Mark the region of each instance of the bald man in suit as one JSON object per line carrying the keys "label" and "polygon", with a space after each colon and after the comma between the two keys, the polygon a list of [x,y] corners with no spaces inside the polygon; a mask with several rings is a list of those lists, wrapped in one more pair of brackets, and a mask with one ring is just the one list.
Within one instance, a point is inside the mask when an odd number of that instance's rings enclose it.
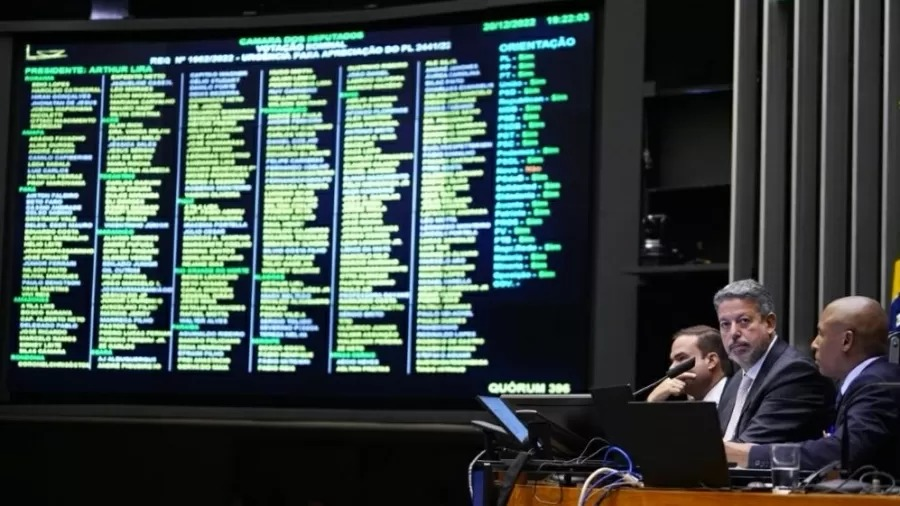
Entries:
{"label": "bald man in suit", "polygon": [[[823,375],[840,381],[834,430],[820,438],[800,443],[801,468],[815,470],[835,461],[842,460],[843,448],[847,450],[847,462],[842,463],[851,471],[868,464],[894,475],[900,474],[900,390],[885,383],[900,383],[900,367],[887,361],[888,327],[887,316],[879,303],[871,298],[855,296],[838,299],[829,304],[821,313],[816,337],[812,344],[817,364]],[[728,459],[743,467],[770,468],[771,446],[725,442]],[[842,443],[845,433],[850,441]]]}

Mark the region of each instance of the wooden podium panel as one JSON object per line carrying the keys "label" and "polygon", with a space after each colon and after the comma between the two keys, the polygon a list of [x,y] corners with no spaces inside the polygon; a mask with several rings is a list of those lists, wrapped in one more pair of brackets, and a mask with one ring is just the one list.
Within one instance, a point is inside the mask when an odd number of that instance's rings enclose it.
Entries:
{"label": "wooden podium panel", "polygon": [[[900,497],[850,494],[791,494],[785,495],[768,492],[740,492],[693,490],[647,489],[624,488],[610,492],[602,502],[602,506],[801,506],[805,505],[822,506],[859,506],[900,505]],[[550,485],[535,485],[522,483],[515,486],[509,502],[507,506],[577,506],[581,487],[562,487]],[[593,490],[585,504],[591,506],[595,504],[602,493]]]}

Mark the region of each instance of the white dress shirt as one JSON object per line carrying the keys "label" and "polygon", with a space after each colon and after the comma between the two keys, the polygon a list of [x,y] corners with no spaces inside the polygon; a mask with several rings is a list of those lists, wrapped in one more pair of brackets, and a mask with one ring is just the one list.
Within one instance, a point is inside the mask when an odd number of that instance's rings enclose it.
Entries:
{"label": "white dress shirt", "polygon": [[767,357],[778,338],[776,333],[772,338],[766,351],[759,360],[743,373],[737,396],[725,433],[724,440],[730,441],[734,438],[738,421],[740,417],[750,389]]}
{"label": "white dress shirt", "polygon": [[762,357],[754,364],[748,370],[744,371],[744,374],[754,380],[758,374],[765,360],[773,347],[778,337],[776,333],[772,339],[766,351]]}
{"label": "white dress shirt", "polygon": [[726,377],[722,377],[707,393],[702,400],[708,402],[714,402],[718,406],[722,393],[723,393],[727,378]]}
{"label": "white dress shirt", "polygon": [[867,367],[873,362],[879,358],[877,355],[876,357],[872,357],[862,362],[855,367],[851,370],[843,381],[840,388],[840,394],[844,396],[852,383],[863,371]]}

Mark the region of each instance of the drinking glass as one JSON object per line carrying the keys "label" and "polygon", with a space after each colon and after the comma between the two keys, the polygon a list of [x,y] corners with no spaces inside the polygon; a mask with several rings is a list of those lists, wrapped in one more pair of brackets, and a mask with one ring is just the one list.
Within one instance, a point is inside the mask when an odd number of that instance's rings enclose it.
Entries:
{"label": "drinking glass", "polygon": [[800,446],[797,444],[775,444],[771,446],[771,471],[772,475],[773,491],[784,493],[788,492],[797,486],[798,482],[800,465]]}

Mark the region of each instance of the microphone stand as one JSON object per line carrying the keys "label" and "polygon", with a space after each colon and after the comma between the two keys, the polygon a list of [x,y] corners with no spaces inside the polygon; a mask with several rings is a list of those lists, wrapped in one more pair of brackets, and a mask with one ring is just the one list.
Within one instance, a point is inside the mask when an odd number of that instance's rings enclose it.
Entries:
{"label": "microphone stand", "polygon": [[634,397],[637,398],[656,387],[664,381],[670,377],[665,376],[640,389],[633,394]]}
{"label": "microphone stand", "polygon": [[678,376],[694,367],[697,360],[693,357],[674,366],[667,371],[666,375],[650,384],[633,393],[633,397],[636,398],[651,390],[667,379]]}
{"label": "microphone stand", "polygon": [[889,362],[896,364],[900,364],[900,332],[892,332],[889,336]]}

